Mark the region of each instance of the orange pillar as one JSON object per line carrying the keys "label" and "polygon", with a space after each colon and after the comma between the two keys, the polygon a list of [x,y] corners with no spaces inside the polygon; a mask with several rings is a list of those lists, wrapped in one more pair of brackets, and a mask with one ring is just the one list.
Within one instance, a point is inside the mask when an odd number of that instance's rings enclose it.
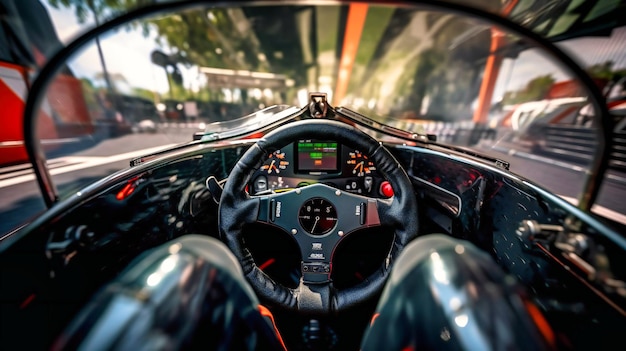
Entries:
{"label": "orange pillar", "polygon": [[480,124],[486,124],[488,119],[488,115],[496,83],[503,58],[500,54],[497,53],[500,47],[504,44],[505,38],[503,33],[493,27],[491,30],[491,41],[490,54],[486,62],[485,69],[479,93],[478,103],[473,118],[473,122]]}
{"label": "orange pillar", "polygon": [[369,5],[361,3],[355,3],[350,5],[347,19],[341,56],[338,73],[336,88],[333,94],[333,105],[338,106],[346,95],[354,61],[357,53]]}
{"label": "orange pillar", "polygon": [[[488,120],[488,115],[496,83],[503,58],[498,52],[505,44],[505,37],[503,33],[496,28],[492,27],[491,32],[491,39],[490,54],[486,62],[482,83],[480,88],[477,106],[473,118],[473,122],[479,124],[486,124]],[[519,0],[510,0],[504,7],[502,11],[502,16],[505,17],[509,15]]]}

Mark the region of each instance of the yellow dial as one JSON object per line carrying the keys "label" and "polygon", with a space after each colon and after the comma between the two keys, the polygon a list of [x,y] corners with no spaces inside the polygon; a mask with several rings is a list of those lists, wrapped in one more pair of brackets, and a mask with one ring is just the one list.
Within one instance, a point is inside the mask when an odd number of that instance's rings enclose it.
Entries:
{"label": "yellow dial", "polygon": [[374,164],[368,159],[368,157],[357,150],[349,153],[349,158],[346,163],[349,165],[352,174],[361,177],[371,173],[375,168]]}
{"label": "yellow dial", "polygon": [[290,162],[286,160],[285,152],[278,150],[270,154],[265,162],[260,169],[268,174],[279,174],[283,171],[286,170]]}

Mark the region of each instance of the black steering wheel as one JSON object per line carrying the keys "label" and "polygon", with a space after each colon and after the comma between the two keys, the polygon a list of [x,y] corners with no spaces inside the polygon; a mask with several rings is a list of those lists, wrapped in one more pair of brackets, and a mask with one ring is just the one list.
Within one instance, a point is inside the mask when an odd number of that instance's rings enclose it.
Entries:
{"label": "black steering wheel", "polygon": [[[234,167],[224,186],[219,205],[219,222],[220,234],[241,264],[246,278],[260,298],[289,310],[321,314],[340,311],[363,302],[380,292],[391,270],[391,265],[407,243],[416,237],[418,229],[417,202],[409,179],[405,171],[389,151],[380,143],[368,135],[353,127],[336,121],[320,120],[303,120],[283,126],[271,132],[247,150]],[[383,199],[371,198],[347,192],[319,183],[283,192],[260,196],[250,196],[245,190],[255,171],[261,167],[268,154],[285,146],[292,142],[305,139],[332,140],[359,150],[369,156],[382,176],[390,182],[394,192],[391,198]],[[330,278],[332,270],[332,255],[339,242],[362,228],[380,225],[388,226],[394,230],[393,244],[387,257],[378,270],[356,286],[341,290],[335,289]],[[302,256],[300,285],[295,289],[289,288],[275,282],[257,266],[242,239],[242,226],[256,222],[268,222],[283,229],[295,239],[300,248]],[[324,215],[333,212],[337,214],[329,222]],[[299,210],[312,206],[304,214]]]}

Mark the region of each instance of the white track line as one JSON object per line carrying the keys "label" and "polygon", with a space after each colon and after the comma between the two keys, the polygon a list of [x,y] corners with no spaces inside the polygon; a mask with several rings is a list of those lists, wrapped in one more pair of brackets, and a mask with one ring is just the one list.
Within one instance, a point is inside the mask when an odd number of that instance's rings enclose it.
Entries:
{"label": "white track line", "polygon": [[[60,166],[49,170],[51,175],[57,175],[110,163],[126,160],[130,161],[131,159],[153,153],[168,148],[177,144],[169,144],[161,146],[139,150],[122,154],[102,157],[96,157],[74,156],[63,157],[58,159],[50,160],[49,163],[63,161],[70,164],[64,166]],[[35,180],[35,176],[30,169],[30,174],[21,175],[12,178],[0,180],[0,188],[2,188],[18,184]]]}

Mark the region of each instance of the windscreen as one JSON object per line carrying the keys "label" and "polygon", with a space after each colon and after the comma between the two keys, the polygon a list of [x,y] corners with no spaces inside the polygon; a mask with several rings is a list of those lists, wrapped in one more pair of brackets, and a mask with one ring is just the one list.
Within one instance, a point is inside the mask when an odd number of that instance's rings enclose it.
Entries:
{"label": "windscreen", "polygon": [[[68,60],[46,91],[37,123],[37,135],[46,154],[51,174],[61,198],[70,196],[89,183],[128,167],[131,159],[220,132],[225,136],[240,135],[227,132],[245,126],[250,133],[274,120],[290,106],[295,110],[306,106],[309,92],[326,92],[331,106],[348,108],[382,123],[415,133],[433,134],[439,144],[460,146],[510,163],[510,171],[570,200],[578,200],[598,144],[597,113],[590,103],[588,89],[542,48],[495,23],[429,6],[404,7],[356,3],[352,4],[246,6],[221,8],[205,5],[132,21],[97,37]],[[598,89],[611,93],[610,103],[618,126],[623,126],[619,112],[624,107],[620,76],[626,69],[623,26],[592,37],[579,36],[564,37],[565,30],[557,31],[560,46],[590,72]],[[4,210],[23,217],[42,207],[23,151],[23,136],[18,132],[3,141],[3,170],[13,178],[0,180]],[[72,2],[42,1],[66,44],[79,33],[68,24],[100,23],[105,17],[130,10],[123,5],[92,12],[87,7],[80,11]],[[626,210],[620,198],[625,184],[623,153],[616,151],[598,204],[614,218],[622,218]],[[299,162],[309,170],[333,171],[336,148],[326,141],[303,141],[299,143]],[[487,9],[504,17],[527,12],[523,7],[507,8],[496,2]],[[385,142],[386,136],[382,133],[374,136]]]}

